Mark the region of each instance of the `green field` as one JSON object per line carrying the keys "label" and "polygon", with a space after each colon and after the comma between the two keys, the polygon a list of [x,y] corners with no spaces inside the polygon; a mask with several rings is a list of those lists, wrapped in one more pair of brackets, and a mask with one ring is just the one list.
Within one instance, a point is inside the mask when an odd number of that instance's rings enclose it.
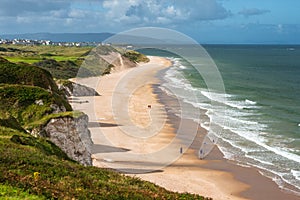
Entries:
{"label": "green field", "polygon": [[41,61],[45,59],[53,59],[59,62],[60,61],[75,61],[79,58],[84,58],[84,56],[88,54],[92,48],[93,47],[74,47],[52,46],[34,46],[14,45],[0,45],[0,56],[3,57],[11,62],[16,62],[14,63],[23,62],[31,64]]}
{"label": "green field", "polygon": [[81,57],[71,56],[58,55],[56,56],[30,56],[26,57],[22,56],[3,56],[3,57],[11,62],[17,63],[22,62],[30,64],[36,63],[46,59],[53,59],[59,62],[60,61],[76,61],[76,60]]}

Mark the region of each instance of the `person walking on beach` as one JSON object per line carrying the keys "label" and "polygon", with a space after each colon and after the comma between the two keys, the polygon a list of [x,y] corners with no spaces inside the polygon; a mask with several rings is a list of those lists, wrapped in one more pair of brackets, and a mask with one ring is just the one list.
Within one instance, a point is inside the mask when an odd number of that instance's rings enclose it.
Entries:
{"label": "person walking on beach", "polygon": [[204,153],[202,149],[200,149],[199,154],[199,158],[202,160],[204,157],[203,153],[204,155]]}

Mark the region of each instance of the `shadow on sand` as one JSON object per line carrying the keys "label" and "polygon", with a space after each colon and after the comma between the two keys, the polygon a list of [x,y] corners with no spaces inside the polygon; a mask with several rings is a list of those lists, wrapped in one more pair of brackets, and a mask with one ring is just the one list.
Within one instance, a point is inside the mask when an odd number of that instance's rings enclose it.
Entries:
{"label": "shadow on sand", "polygon": [[120,168],[116,168],[118,169],[113,169],[124,174],[145,174],[158,173],[163,172],[163,170],[159,170],[143,169],[136,169]]}
{"label": "shadow on sand", "polygon": [[105,127],[116,127],[121,125],[111,123],[107,123],[97,122],[89,122],[88,125],[89,128]]}
{"label": "shadow on sand", "polygon": [[124,148],[120,148],[106,145],[102,145],[96,144],[94,146],[93,144],[92,151],[93,154],[100,153],[104,153],[119,152],[126,152],[131,150]]}

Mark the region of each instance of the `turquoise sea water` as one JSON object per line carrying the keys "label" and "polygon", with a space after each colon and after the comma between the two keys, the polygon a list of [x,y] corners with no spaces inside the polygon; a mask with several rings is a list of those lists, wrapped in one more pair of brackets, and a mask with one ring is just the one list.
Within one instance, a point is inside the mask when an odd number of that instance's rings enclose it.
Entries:
{"label": "turquoise sea water", "polygon": [[[208,45],[204,47],[216,64],[224,83],[225,91],[208,91],[205,82],[201,76],[190,63],[178,56],[151,49],[139,50],[143,53],[169,57],[173,62],[173,66],[165,72],[161,89],[176,91],[176,97],[186,104],[190,104],[189,116],[179,116],[190,118],[200,123],[202,127],[213,132],[218,139],[218,144],[227,159],[234,160],[241,165],[258,167],[263,174],[270,177],[281,187],[285,188],[289,184],[295,187],[294,191],[300,188],[300,46],[267,45],[263,46],[255,45]],[[201,57],[192,57],[193,64],[204,65],[206,64]],[[227,101],[220,101],[220,96],[225,96]],[[189,97],[196,94],[197,101]],[[222,107],[214,106],[213,102],[217,102]],[[165,47],[165,51],[173,51]],[[173,109],[180,115],[179,110]],[[225,121],[227,123],[219,123]]]}

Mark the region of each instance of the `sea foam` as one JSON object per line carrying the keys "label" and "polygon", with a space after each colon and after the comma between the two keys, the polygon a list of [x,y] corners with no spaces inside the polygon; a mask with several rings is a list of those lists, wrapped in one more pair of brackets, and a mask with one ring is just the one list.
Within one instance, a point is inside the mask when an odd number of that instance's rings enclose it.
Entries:
{"label": "sea foam", "polygon": [[[214,91],[199,87],[195,87],[187,80],[183,74],[185,70],[191,70],[185,66],[183,70],[180,59],[174,59],[174,66],[168,69],[164,78],[166,82],[160,86],[169,95],[174,95],[183,102],[189,104],[193,107],[205,110],[209,121],[203,121],[203,119],[195,118],[193,120],[198,123],[209,132],[213,133],[222,140],[218,146],[223,153],[225,158],[235,160],[241,163],[252,165],[278,175],[281,180],[289,179],[285,181],[291,183],[296,179],[299,181],[299,170],[294,167],[300,164],[300,156],[291,151],[283,146],[275,146],[272,140],[279,142],[286,138],[276,138],[270,131],[270,127],[262,121],[259,120],[262,114],[260,110],[264,106],[250,98],[241,97],[235,94],[230,94]],[[286,171],[282,173],[288,166],[293,171]],[[295,177],[290,179],[286,176]],[[300,127],[300,123],[295,124]],[[219,131],[220,127],[224,131]],[[193,115],[187,117],[192,118]]]}

